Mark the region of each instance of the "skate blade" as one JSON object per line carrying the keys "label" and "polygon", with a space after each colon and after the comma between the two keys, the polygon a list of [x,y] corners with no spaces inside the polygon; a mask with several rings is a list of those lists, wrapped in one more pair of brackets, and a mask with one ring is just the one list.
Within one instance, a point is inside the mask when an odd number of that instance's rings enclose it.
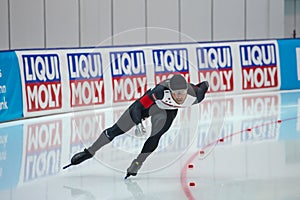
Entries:
{"label": "skate blade", "polygon": [[126,180],[129,176],[130,178],[130,174],[127,174],[124,179]]}
{"label": "skate blade", "polygon": [[62,168],[65,169],[73,165],[71,163],[67,165]]}

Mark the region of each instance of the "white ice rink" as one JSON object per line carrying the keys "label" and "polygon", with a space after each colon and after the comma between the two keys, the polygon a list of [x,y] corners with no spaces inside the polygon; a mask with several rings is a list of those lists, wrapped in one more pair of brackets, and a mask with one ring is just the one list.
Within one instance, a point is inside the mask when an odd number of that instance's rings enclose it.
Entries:
{"label": "white ice rink", "polygon": [[[0,124],[0,200],[17,200],[21,199],[36,200],[65,200],[84,199],[89,200],[98,199],[102,200],[149,199],[173,200],[175,199],[224,200],[292,200],[300,199],[300,92],[280,92],[230,96],[214,98],[209,93],[203,103],[180,111],[170,130],[163,137],[156,152],[147,159],[137,176],[124,181],[125,171],[140,150],[147,136],[135,138],[133,129],[128,133],[117,138],[98,152],[94,158],[79,165],[62,170],[63,166],[68,164],[72,155],[92,143],[103,129],[110,126],[115,122],[126,107],[119,107],[36,118]],[[145,120],[145,125],[150,129],[149,121]]]}

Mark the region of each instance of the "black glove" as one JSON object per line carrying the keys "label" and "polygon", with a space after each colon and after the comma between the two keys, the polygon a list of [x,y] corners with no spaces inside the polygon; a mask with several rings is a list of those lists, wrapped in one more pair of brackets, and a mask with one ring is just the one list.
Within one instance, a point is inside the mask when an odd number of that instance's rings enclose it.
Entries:
{"label": "black glove", "polygon": [[209,87],[209,83],[206,81],[204,81],[196,85],[196,86],[200,87],[198,88],[200,89],[205,93],[206,93]]}
{"label": "black glove", "polygon": [[147,133],[145,127],[144,127],[142,122],[136,125],[135,133],[135,136],[140,137],[142,137],[146,135]]}

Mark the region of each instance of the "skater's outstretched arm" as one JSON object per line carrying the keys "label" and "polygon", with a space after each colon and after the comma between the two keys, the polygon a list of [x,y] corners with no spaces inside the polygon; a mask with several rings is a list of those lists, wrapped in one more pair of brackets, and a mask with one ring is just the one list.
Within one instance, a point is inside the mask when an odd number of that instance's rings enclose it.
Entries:
{"label": "skater's outstretched arm", "polygon": [[193,104],[199,103],[203,100],[207,91],[209,87],[209,83],[206,81],[202,81],[204,82],[199,83],[196,85],[195,85],[191,83],[190,84],[192,88],[193,89],[195,94],[197,98],[197,101]]}

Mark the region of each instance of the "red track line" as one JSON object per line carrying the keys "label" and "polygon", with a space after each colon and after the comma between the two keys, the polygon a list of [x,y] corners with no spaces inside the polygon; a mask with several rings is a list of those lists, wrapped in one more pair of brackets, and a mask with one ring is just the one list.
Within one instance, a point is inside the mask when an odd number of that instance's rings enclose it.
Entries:
{"label": "red track line", "polygon": [[[183,167],[181,171],[180,180],[182,188],[184,192],[188,199],[189,200],[195,200],[195,199],[190,190],[187,183],[187,179],[186,174],[187,174],[188,164],[192,163],[193,160],[199,155],[199,151],[197,151],[189,158]],[[248,130],[247,128],[246,130],[242,130],[223,137],[223,139],[226,139],[234,136],[243,132],[249,131]],[[270,122],[252,127],[253,128],[249,127],[249,128],[253,129],[261,127],[272,124],[278,123],[280,122],[276,121],[274,122]],[[213,145],[218,143],[221,138],[218,139],[208,144],[201,149],[204,150],[209,147]],[[298,117],[285,118],[287,119],[281,120],[281,122],[292,120],[294,120],[300,117],[300,116],[296,116]]]}

